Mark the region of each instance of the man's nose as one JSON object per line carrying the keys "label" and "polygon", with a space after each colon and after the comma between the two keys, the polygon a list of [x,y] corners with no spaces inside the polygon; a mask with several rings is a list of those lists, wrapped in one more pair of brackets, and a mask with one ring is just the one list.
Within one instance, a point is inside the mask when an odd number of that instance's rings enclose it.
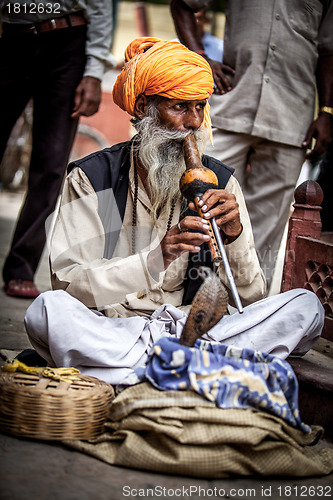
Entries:
{"label": "man's nose", "polygon": [[195,109],[190,109],[186,114],[186,116],[184,120],[184,127],[188,130],[196,130],[201,126],[203,119],[202,114],[201,114]]}

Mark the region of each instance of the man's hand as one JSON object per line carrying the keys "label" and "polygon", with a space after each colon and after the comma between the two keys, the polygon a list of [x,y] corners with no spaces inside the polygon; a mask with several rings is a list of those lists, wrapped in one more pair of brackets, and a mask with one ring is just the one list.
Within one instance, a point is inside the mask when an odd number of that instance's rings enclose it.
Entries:
{"label": "man's hand", "polygon": [[[170,9],[174,22],[176,31],[180,41],[191,50],[201,54],[204,50],[200,33],[195,15],[195,11],[197,12],[205,7],[205,3],[196,2],[196,6],[192,5],[193,9],[182,0],[170,0]],[[227,74],[233,75],[236,72],[232,68],[220,62],[209,59],[207,56],[203,55],[211,67],[216,88],[214,92],[218,94],[224,94],[232,89]]]}
{"label": "man's hand", "polygon": [[235,70],[229,66],[217,61],[207,58],[206,58],[211,68],[214,80],[215,86],[214,94],[224,94],[232,90],[232,86],[228,78],[227,74],[233,75],[235,74]]}
{"label": "man's hand", "polygon": [[301,146],[308,149],[311,145],[312,138],[317,139],[313,148],[306,156],[307,159],[315,159],[322,155],[327,149],[333,139],[333,123],[332,116],[326,113],[321,113],[312,123]]}
{"label": "man's hand", "polygon": [[[333,138],[333,117],[328,113],[321,111],[318,116],[317,119],[313,121],[301,146],[305,148],[310,148],[312,139],[316,140],[315,145],[311,151],[306,156],[307,159],[315,159],[325,153]],[[318,60],[316,72],[316,80],[318,92],[319,107],[326,106],[331,108],[333,101],[333,55],[327,55],[325,56],[321,55]]]}
{"label": "man's hand", "polygon": [[[199,202],[199,206],[203,214],[204,219],[210,219],[215,216],[216,222],[222,233],[227,237],[229,242],[234,241],[239,236],[242,231],[242,226],[240,219],[239,206],[234,195],[222,189],[209,189],[204,193]],[[194,203],[190,203],[189,208],[195,211],[195,207]]]}
{"label": "man's hand", "polygon": [[73,118],[77,118],[82,115],[83,116],[90,116],[94,114],[98,111],[101,100],[101,81],[93,77],[87,76],[83,77],[80,83],[76,89],[74,101],[74,107],[73,112],[71,116]]}
{"label": "man's hand", "polygon": [[149,253],[147,261],[149,272],[153,275],[167,269],[172,262],[186,252],[190,252],[194,253],[199,252],[201,243],[209,241],[208,228],[208,222],[197,216],[187,216],[177,224],[171,227],[162,240],[160,246]]}

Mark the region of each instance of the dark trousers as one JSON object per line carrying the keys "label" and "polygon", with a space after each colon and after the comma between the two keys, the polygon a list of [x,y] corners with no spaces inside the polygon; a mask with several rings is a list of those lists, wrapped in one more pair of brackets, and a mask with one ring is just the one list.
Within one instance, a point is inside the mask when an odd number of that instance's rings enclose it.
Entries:
{"label": "dark trousers", "polygon": [[322,189],[324,194],[324,198],[322,204],[321,203],[322,209],[320,213],[322,224],[322,231],[333,232],[333,222],[332,218],[333,204],[333,195],[332,191],[333,181],[333,141],[329,147],[320,163],[319,174],[316,180],[320,185]]}
{"label": "dark trousers", "polygon": [[34,109],[33,120],[33,143],[26,199],[23,205],[14,234],[10,251],[3,269],[3,278],[6,283],[12,279],[33,280],[42,254],[46,239],[45,221],[54,209],[62,183],[70,151],[74,138],[78,121],[71,119],[75,90],[82,77],[86,60],[85,53],[86,26],[77,26],[39,34],[21,33],[4,33],[0,41],[0,162],[6,147],[6,144],[12,128],[29,100],[32,96]]}

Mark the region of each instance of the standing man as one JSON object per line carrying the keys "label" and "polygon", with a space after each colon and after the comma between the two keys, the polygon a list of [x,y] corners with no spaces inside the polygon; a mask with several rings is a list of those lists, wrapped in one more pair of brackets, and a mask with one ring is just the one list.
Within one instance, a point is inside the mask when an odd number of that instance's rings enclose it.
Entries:
{"label": "standing man", "polygon": [[[179,39],[192,50],[204,56],[212,68],[215,85],[215,94],[211,99],[211,114],[213,126],[214,149],[209,152],[235,169],[235,175],[242,187],[253,228],[255,242],[261,264],[269,284],[271,279],[284,228],[288,218],[294,189],[305,157],[313,158],[325,152],[333,137],[333,2],[318,0],[306,2],[298,0],[256,1],[236,0],[226,2],[226,18],[223,63],[210,60],[206,55],[196,30],[195,12],[204,6],[205,0],[171,0],[171,10]],[[319,100],[319,111],[317,117],[313,122],[316,86]],[[312,150],[306,155],[306,149],[311,147],[312,139],[316,139]]]}
{"label": "standing man", "polygon": [[35,298],[39,293],[34,283],[34,277],[46,241],[45,222],[54,209],[62,182],[66,166],[80,116],[90,116],[97,112],[101,99],[101,81],[105,66],[110,54],[112,17],[110,0],[68,0],[64,2],[44,1],[33,3],[9,0],[1,3],[2,36],[0,40],[0,162],[4,153],[11,130],[30,98],[32,98],[34,107],[33,124],[33,142],[27,194],[18,220],[10,250],[3,269],[4,289],[9,296]]}

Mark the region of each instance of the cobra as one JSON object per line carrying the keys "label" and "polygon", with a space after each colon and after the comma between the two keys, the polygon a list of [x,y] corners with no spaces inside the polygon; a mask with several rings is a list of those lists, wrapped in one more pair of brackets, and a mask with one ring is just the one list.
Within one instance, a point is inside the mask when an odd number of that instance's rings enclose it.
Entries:
{"label": "cobra", "polygon": [[229,300],[228,292],[217,275],[210,269],[210,268],[201,266],[199,269],[199,273],[203,281],[193,300],[191,309],[183,330],[179,343],[188,347],[193,346],[196,340],[218,323],[227,311]]}

